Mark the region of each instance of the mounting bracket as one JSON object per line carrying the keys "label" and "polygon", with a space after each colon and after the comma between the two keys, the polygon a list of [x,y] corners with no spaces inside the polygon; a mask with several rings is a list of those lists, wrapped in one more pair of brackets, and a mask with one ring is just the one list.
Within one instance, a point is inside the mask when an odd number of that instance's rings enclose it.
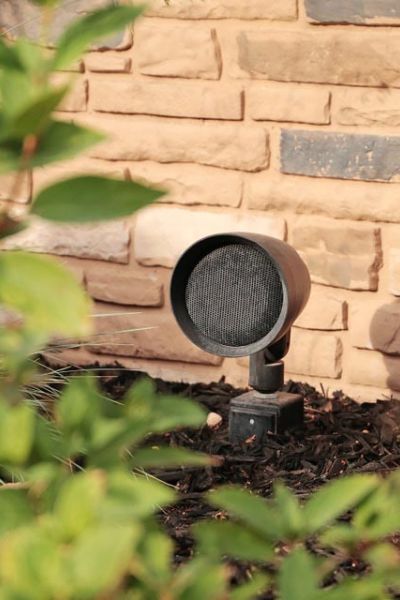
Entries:
{"label": "mounting bracket", "polygon": [[302,424],[304,420],[304,398],[299,394],[292,394],[277,391],[284,385],[284,365],[281,359],[286,355],[289,347],[290,332],[280,340],[268,348],[250,356],[250,371],[249,384],[253,389],[231,400],[230,404],[229,425],[229,434],[231,443],[240,443],[250,439],[261,442],[267,432],[279,433]]}

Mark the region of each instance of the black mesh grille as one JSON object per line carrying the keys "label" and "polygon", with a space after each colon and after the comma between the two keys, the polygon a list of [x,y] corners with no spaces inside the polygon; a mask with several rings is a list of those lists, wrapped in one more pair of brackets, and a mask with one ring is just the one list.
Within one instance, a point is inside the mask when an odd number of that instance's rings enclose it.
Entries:
{"label": "black mesh grille", "polygon": [[185,293],[186,307],[193,322],[201,333],[214,342],[234,347],[248,345],[257,341],[266,335],[276,323],[281,312],[283,301],[283,291],[280,276],[274,264],[267,254],[256,246],[244,244],[230,244],[212,251],[202,258],[190,274]]}

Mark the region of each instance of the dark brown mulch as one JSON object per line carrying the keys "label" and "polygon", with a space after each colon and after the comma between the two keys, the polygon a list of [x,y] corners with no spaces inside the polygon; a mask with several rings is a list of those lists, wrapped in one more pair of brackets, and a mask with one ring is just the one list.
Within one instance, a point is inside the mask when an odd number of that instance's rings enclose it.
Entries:
{"label": "dark brown mulch", "polygon": [[[264,445],[245,444],[233,447],[228,440],[228,422],[229,400],[242,392],[222,382],[217,384],[184,386],[157,381],[158,389],[162,392],[174,392],[197,400],[210,411],[216,412],[223,417],[222,426],[216,431],[205,426],[199,431],[183,431],[167,434],[157,441],[186,447],[213,455],[220,461],[220,466],[204,469],[184,469],[154,473],[159,477],[177,486],[182,496],[181,502],[164,512],[163,521],[177,542],[177,562],[185,560],[192,553],[192,541],[189,528],[193,522],[213,515],[215,511],[202,500],[203,493],[220,484],[233,483],[239,484],[266,497],[271,493],[273,483],[278,479],[285,481],[299,497],[305,498],[314,490],[328,480],[347,473],[362,472],[387,472],[400,466],[400,402],[393,400],[359,404],[337,391],[328,397],[306,384],[288,382],[284,391],[304,394],[306,415],[304,427],[293,432],[281,435],[268,435]],[[346,571],[359,570],[359,565],[346,565]]]}

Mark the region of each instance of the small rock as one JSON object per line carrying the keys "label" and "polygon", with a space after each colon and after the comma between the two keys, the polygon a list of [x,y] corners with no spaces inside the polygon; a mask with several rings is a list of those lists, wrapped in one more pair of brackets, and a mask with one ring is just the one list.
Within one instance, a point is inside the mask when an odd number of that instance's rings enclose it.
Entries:
{"label": "small rock", "polygon": [[219,414],[214,412],[210,412],[207,417],[207,421],[206,422],[208,427],[212,428],[210,429],[215,429],[219,427],[220,426],[222,422],[222,418]]}

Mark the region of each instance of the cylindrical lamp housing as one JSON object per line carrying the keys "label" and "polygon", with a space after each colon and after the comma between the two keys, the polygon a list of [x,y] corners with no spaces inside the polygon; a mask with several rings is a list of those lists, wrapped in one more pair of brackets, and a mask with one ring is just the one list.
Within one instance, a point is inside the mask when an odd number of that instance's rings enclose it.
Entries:
{"label": "cylindrical lamp housing", "polygon": [[174,314],[180,326],[189,339],[205,351],[225,357],[235,357],[251,355],[266,348],[287,334],[295,320],[304,308],[310,294],[310,277],[307,267],[294,249],[285,242],[263,235],[238,232],[213,235],[200,240],[187,249],[180,258],[173,272],[171,284],[171,298]]}

